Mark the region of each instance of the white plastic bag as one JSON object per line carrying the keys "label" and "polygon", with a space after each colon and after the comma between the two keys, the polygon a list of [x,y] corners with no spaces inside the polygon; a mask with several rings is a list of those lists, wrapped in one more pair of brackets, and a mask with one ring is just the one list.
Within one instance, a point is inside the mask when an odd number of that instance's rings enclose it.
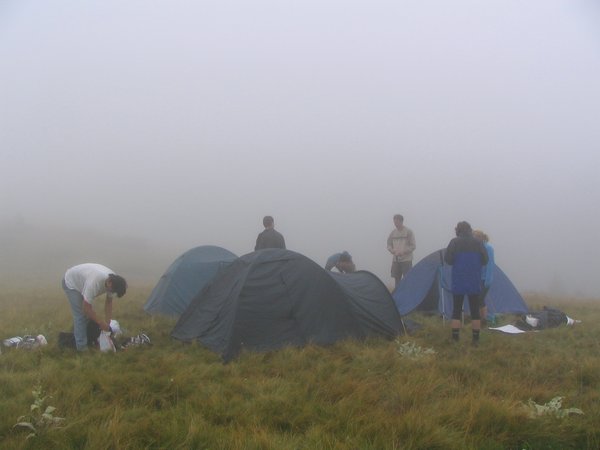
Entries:
{"label": "white plastic bag", "polygon": [[114,337],[118,337],[123,334],[122,330],[118,321],[113,319],[112,318],[109,325],[112,331]]}
{"label": "white plastic bag", "polygon": [[534,317],[530,315],[526,315],[526,323],[533,327],[538,327],[539,321],[539,319]]}
{"label": "white plastic bag", "polygon": [[111,338],[110,337],[110,331],[101,331],[99,338],[98,336],[98,341],[100,349],[100,351],[105,352],[111,351],[116,352],[116,349],[114,344]]}

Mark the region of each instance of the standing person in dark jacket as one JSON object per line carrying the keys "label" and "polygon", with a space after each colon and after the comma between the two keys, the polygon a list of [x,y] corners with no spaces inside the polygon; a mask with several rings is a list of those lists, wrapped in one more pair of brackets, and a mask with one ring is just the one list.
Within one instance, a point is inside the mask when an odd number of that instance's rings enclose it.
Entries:
{"label": "standing person in dark jacket", "polygon": [[285,241],[283,235],[278,232],[274,228],[274,220],[272,216],[265,216],[263,219],[263,224],[265,228],[258,236],[256,241],[255,250],[270,248],[279,248],[286,249]]}
{"label": "standing person in dark jacket", "polygon": [[481,279],[482,267],[488,263],[488,254],[482,243],[473,237],[471,225],[467,222],[463,221],[458,223],[455,229],[456,237],[451,240],[446,250],[444,257],[445,262],[452,266],[452,291],[453,295],[452,330],[452,337],[455,341],[459,341],[460,321],[465,294],[468,298],[471,315],[472,337],[474,346],[479,343],[480,324],[479,298],[481,291]]}

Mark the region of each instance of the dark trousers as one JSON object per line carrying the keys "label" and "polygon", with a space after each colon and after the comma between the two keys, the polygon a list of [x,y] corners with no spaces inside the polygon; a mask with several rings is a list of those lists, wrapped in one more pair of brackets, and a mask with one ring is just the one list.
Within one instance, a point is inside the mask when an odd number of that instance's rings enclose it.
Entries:
{"label": "dark trousers", "polygon": [[[479,303],[480,294],[467,294],[468,298],[471,315],[471,320],[480,320]],[[452,320],[460,320],[461,316],[465,294],[453,294],[453,305]]]}

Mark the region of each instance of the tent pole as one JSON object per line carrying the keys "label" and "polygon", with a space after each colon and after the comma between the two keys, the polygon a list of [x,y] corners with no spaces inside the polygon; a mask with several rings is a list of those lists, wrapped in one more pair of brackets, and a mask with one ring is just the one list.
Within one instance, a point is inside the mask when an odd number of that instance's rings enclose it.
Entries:
{"label": "tent pole", "polygon": [[408,333],[406,327],[402,318],[401,317],[401,321],[400,319],[402,326],[402,327],[404,331],[404,335],[407,336],[408,336]]}
{"label": "tent pole", "polygon": [[442,271],[440,266],[439,283],[440,297],[442,304],[442,312],[443,324],[444,328],[446,323],[445,318],[445,305],[444,290],[442,284],[441,277],[442,279]]}
{"label": "tent pole", "polygon": [[[443,267],[444,263],[443,256],[443,251],[441,250],[439,251],[440,261],[440,265],[438,269],[438,291],[439,289],[438,297],[438,301],[441,302],[441,309],[443,321],[443,325],[445,328],[445,302],[443,284]],[[438,304],[438,310],[440,309]]]}

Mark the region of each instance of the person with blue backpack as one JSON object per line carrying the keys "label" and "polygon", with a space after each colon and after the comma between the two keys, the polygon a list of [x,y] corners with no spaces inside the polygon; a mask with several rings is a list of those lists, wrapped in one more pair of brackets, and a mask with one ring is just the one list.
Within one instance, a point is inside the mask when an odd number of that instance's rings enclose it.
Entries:
{"label": "person with blue backpack", "polygon": [[453,306],[451,326],[452,330],[452,340],[459,341],[462,309],[465,295],[468,299],[471,316],[472,338],[473,345],[478,345],[481,324],[480,320],[479,301],[481,290],[481,277],[482,269],[488,262],[488,255],[483,243],[474,238],[470,224],[465,221],[460,221],[455,228],[456,237],[450,241],[444,255],[444,261],[451,266],[451,290],[453,294]]}

